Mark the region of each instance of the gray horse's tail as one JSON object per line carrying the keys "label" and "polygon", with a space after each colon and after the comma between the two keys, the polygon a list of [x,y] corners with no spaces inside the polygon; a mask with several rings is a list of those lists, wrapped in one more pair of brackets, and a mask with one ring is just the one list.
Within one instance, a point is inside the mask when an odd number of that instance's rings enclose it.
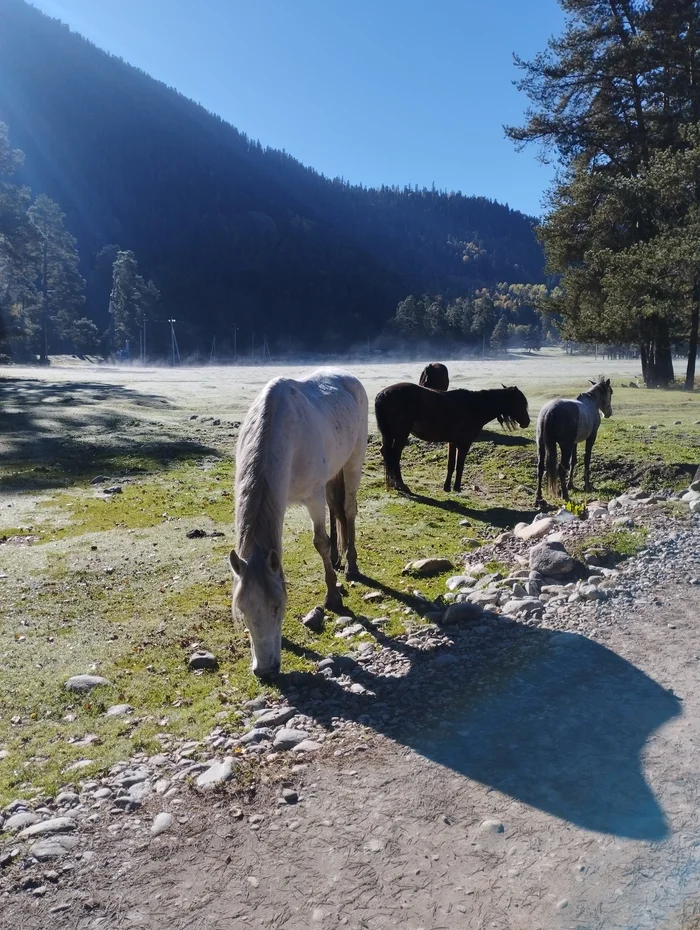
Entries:
{"label": "gray horse's tail", "polygon": [[338,552],[341,556],[347,553],[348,529],[347,517],[345,511],[345,486],[344,475],[342,469],[326,484],[326,497],[330,512],[331,523],[335,520],[338,538]]}
{"label": "gray horse's tail", "polygon": [[558,479],[556,437],[553,410],[547,410],[538,426],[537,435],[538,454],[540,463],[544,460],[544,472],[546,485],[550,493],[555,496],[558,494],[557,479]]}

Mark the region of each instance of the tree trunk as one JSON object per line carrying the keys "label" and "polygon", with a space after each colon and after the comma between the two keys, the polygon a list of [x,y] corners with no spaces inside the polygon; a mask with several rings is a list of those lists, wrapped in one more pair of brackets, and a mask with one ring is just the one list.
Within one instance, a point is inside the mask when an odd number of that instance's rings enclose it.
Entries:
{"label": "tree trunk", "polygon": [[657,325],[656,351],[655,355],[656,381],[659,386],[666,387],[674,381],[674,373],[670,337],[667,320],[660,319]]}
{"label": "tree trunk", "polygon": [[685,389],[689,391],[694,391],[695,372],[698,343],[698,331],[700,316],[700,281],[695,279],[693,285],[690,338],[685,381]]}

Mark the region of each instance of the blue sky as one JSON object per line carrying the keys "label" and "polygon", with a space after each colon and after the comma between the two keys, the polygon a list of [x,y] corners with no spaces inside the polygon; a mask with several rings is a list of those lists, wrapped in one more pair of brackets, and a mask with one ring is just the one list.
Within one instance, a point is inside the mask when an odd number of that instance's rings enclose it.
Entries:
{"label": "blue sky", "polygon": [[413,183],[486,196],[539,215],[542,196],[554,169],[540,164],[533,149],[518,154],[503,133],[502,124],[521,122],[527,100],[511,84],[517,73],[512,62],[513,51],[527,58],[544,48],[550,35],[561,32],[563,16],[555,0],[242,0],[35,0],[35,4],[100,46],[181,91],[265,145],[281,148],[327,175],[369,185]]}

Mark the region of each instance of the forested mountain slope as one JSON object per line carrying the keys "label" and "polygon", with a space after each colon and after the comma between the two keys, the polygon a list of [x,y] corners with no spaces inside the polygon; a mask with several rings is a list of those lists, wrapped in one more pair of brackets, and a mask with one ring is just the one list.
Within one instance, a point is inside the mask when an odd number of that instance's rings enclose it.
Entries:
{"label": "forested mountain slope", "polygon": [[88,314],[102,327],[106,326],[109,273],[95,258],[110,243],[135,252],[141,272],[161,289],[163,313],[179,319],[184,350],[207,346],[215,335],[223,348],[237,326],[240,340],[248,340],[253,329],[275,346],[333,347],[377,334],[406,294],[428,292],[455,296],[504,281],[530,283],[543,280],[541,251],[533,233],[533,219],[489,200],[426,190],[368,189],[329,180],[285,154],[261,145],[172,89],[105,52],[20,0],[0,0],[0,119],[9,125],[12,144],[26,152],[23,181],[58,202],[80,250],[82,272],[88,280]]}

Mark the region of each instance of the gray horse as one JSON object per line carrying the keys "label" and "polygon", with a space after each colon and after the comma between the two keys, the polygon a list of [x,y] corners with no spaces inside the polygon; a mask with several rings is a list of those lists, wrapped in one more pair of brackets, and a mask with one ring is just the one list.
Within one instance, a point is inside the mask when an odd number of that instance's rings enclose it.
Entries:
{"label": "gray horse", "polygon": [[[543,477],[546,473],[547,487],[553,495],[557,495],[557,475],[561,486],[561,496],[565,501],[569,501],[568,490],[573,489],[573,476],[577,458],[577,444],[585,440],[584,469],[584,490],[592,490],[590,479],[590,463],[592,449],[599,429],[601,411],[606,418],[612,415],[611,400],[613,392],[609,379],[590,383],[594,386],[574,399],[556,399],[545,404],[538,416],[536,435],[538,454],[538,478],[536,506],[543,505],[542,489]],[[561,452],[561,459],[557,467],[557,444]]]}

